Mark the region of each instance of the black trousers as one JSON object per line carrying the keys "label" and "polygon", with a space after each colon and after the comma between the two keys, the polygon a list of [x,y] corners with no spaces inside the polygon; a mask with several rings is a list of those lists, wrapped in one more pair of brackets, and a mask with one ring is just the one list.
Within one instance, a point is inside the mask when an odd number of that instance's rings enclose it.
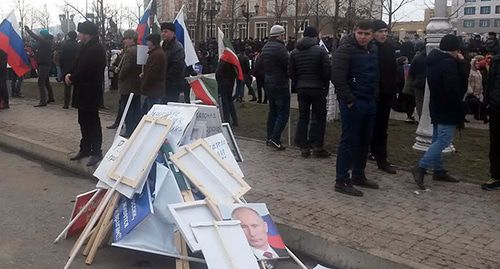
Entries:
{"label": "black trousers", "polygon": [[[256,79],[257,89],[258,101],[260,102],[262,101],[267,102],[267,95],[264,88],[264,81],[265,77],[261,76],[257,76]],[[261,98],[263,97],[262,94],[264,94],[264,100]]]}
{"label": "black trousers", "polygon": [[[322,148],[324,144],[324,138],[326,126],[326,117],[327,113],[326,106],[326,95],[323,94],[317,95],[298,93],[299,115],[299,119],[296,130],[295,139],[295,144],[302,149],[306,149],[312,146],[314,148]],[[311,115],[311,109],[312,111],[312,118]]]}
{"label": "black trousers", "polygon": [[1,99],[3,103],[3,107],[8,107],[9,105],[9,96],[6,79],[8,78],[5,75],[4,77],[0,77],[0,101]]}
{"label": "black trousers", "polygon": [[252,97],[256,98],[256,95],[254,90],[252,86],[252,84],[253,80],[251,75],[247,74],[245,75],[244,76],[244,82],[246,86],[248,89],[248,94],[254,96]]}
{"label": "black trousers", "polygon": [[383,94],[381,92],[377,105],[377,109],[373,134],[370,147],[371,153],[375,158],[379,167],[386,165],[388,156],[387,151],[388,126],[391,109],[391,103],[393,99],[393,95]]}
{"label": "black trousers", "polygon": [[84,110],[78,109],[78,122],[80,126],[82,138],[80,142],[80,151],[94,156],[102,154],[101,148],[102,144],[102,132],[99,114],[98,110]]}
{"label": "black trousers", "polygon": [[490,120],[489,124],[490,140],[490,150],[489,154],[490,164],[490,171],[492,179],[500,180],[500,106],[490,106],[489,110]]}
{"label": "black trousers", "polygon": [[221,99],[221,103],[223,112],[223,122],[227,122],[233,125],[238,125],[238,120],[236,111],[232,97],[232,91],[233,87],[229,86],[225,86],[219,85],[219,91]]}

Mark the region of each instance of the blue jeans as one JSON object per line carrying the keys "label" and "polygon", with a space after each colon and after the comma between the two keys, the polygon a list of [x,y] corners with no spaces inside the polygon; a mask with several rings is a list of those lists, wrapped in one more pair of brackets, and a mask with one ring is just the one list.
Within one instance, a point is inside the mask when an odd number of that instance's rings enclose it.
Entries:
{"label": "blue jeans", "polygon": [[433,133],[432,144],[424,155],[419,162],[419,167],[426,169],[434,168],[434,171],[444,171],[442,156],[442,151],[448,147],[452,143],[456,127],[457,126],[453,125],[433,124]]}
{"label": "blue jeans", "polygon": [[154,98],[145,96],[144,101],[142,107],[142,111],[144,115],[147,114],[152,107],[153,105],[158,104],[162,104],[162,98]]}
{"label": "blue jeans", "polygon": [[276,96],[268,96],[269,105],[269,109],[267,123],[267,138],[279,144],[281,143],[281,137],[282,133],[285,128],[289,118],[290,110],[290,94],[284,94]]}
{"label": "blue jeans", "polygon": [[349,172],[352,168],[352,176],[361,177],[365,175],[364,171],[366,166],[367,158],[375,121],[377,105],[375,99],[356,99],[351,108],[348,107],[346,103],[340,102],[340,107],[342,131],[341,138],[338,148],[336,167],[336,178],[337,182],[344,182],[350,178]]}
{"label": "blue jeans", "polygon": [[236,85],[236,90],[235,94],[233,98],[243,98],[244,96],[244,92],[245,82],[242,80],[237,80]]}

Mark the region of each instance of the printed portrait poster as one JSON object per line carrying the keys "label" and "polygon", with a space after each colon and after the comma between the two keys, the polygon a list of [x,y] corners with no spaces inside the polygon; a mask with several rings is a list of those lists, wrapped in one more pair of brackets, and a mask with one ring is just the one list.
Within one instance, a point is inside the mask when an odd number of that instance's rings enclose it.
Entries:
{"label": "printed portrait poster", "polygon": [[266,205],[263,203],[251,203],[247,204],[219,205],[223,219],[228,220],[239,220],[249,244],[258,260],[272,260],[284,258],[289,258],[286,248],[281,236],[278,231],[277,227],[272,219]]}

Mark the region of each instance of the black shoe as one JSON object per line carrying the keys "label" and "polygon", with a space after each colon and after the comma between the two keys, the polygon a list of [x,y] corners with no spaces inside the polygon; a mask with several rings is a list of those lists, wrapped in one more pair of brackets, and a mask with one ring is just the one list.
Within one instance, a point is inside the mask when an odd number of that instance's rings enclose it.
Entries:
{"label": "black shoe", "polygon": [[332,154],[328,151],[324,149],[317,149],[313,150],[313,156],[316,158],[329,158]]}
{"label": "black shoe", "polygon": [[70,160],[75,161],[75,160],[79,160],[84,158],[90,156],[90,153],[79,151],[77,154],[70,158]]}
{"label": "black shoe", "polygon": [[383,164],[385,165],[380,165],[379,164],[378,169],[383,171],[389,174],[397,174],[397,172],[395,168],[389,164]]}
{"label": "black shoe", "polygon": [[257,99],[255,96],[250,100],[250,102],[254,102],[258,100]]}
{"label": "black shoe", "polygon": [[341,193],[349,195],[354,196],[360,197],[363,196],[363,192],[354,188],[352,184],[349,182],[341,182],[337,181],[335,185],[335,191]]}
{"label": "black shoe", "polygon": [[494,190],[500,188],[500,180],[490,179],[489,181],[483,184],[481,184],[481,188],[484,190],[489,190],[487,191]]}
{"label": "black shoe", "polygon": [[459,180],[451,176],[446,172],[448,171],[434,171],[433,176],[433,180],[437,181],[441,181],[454,183],[458,183],[459,181]]}
{"label": "black shoe", "polygon": [[424,184],[424,179],[426,172],[426,170],[425,169],[418,166],[415,166],[415,167],[411,169],[412,175],[413,173],[414,180],[417,185],[420,189],[425,190],[426,188]]}
{"label": "black shoe", "polygon": [[278,151],[282,151],[286,149],[286,147],[285,147],[280,143],[278,143],[272,140],[269,140],[270,146],[277,150]]}
{"label": "black shoe", "polygon": [[93,166],[99,163],[103,158],[102,154],[98,154],[100,155],[92,155],[89,159],[87,164],[85,165],[88,166]]}
{"label": "black shoe", "polygon": [[2,109],[10,109],[10,106],[8,105],[4,105],[4,106],[0,108],[0,109],[4,110]]}
{"label": "black shoe", "polygon": [[106,127],[108,129],[117,129],[119,124],[114,123],[114,124],[111,125]]}
{"label": "black shoe", "polygon": [[373,189],[379,189],[379,185],[375,182],[366,178],[365,176],[357,177],[359,176],[353,176],[352,179],[352,184],[355,185],[362,187]]}
{"label": "black shoe", "polygon": [[263,104],[268,104],[268,102],[266,101],[264,101]]}
{"label": "black shoe", "polygon": [[263,102],[260,100],[258,100],[257,103],[260,104]]}
{"label": "black shoe", "polygon": [[44,107],[48,105],[45,103],[40,103],[36,105],[33,106],[36,107]]}
{"label": "black shoe", "polygon": [[64,104],[63,109],[68,109],[70,107],[66,105],[65,106]]}
{"label": "black shoe", "polygon": [[310,149],[308,148],[304,148],[300,150],[301,152],[301,156],[305,158],[306,158],[310,157],[311,153]]}
{"label": "black shoe", "polygon": [[46,101],[48,102],[46,103],[52,103],[56,101],[54,99],[50,99]]}

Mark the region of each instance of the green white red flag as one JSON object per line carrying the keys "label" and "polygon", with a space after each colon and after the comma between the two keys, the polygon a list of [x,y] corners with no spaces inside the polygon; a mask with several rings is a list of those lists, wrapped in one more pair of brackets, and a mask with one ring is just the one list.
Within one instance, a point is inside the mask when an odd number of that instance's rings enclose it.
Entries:
{"label": "green white red flag", "polygon": [[215,78],[215,74],[204,74],[206,75],[201,75],[190,77],[186,77],[186,79],[190,85],[193,92],[196,97],[196,99],[200,100],[204,104],[217,106],[218,92],[218,87],[217,82]]}
{"label": "green white red flag", "polygon": [[224,38],[224,33],[220,30],[222,29],[218,28],[218,46],[219,58],[220,60],[228,63],[234,66],[234,67],[237,71],[238,76],[238,80],[243,80],[243,72],[239,61],[234,49],[231,44],[228,40]]}

